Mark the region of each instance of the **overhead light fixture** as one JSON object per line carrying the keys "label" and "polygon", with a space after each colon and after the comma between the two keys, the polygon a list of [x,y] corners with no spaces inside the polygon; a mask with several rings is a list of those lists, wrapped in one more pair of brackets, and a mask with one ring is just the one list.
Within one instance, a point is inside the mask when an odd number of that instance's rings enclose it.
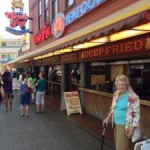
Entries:
{"label": "overhead light fixture", "polygon": [[64,49],[64,53],[72,52],[73,50],[73,48],[71,47],[66,48]]}
{"label": "overhead light fixture", "polygon": [[144,24],[136,27],[130,30],[142,31],[146,31],[150,32],[150,23],[146,23],[148,24]]}
{"label": "overhead light fixture", "polygon": [[33,58],[35,60],[46,58],[53,56],[53,54],[54,53],[50,52],[49,53],[38,56]]}
{"label": "overhead light fixture", "polygon": [[123,39],[139,35],[144,34],[150,32],[150,23],[145,24],[140,26],[138,26],[134,28],[129,30],[125,30],[114,34],[110,35],[110,41],[112,42]]}
{"label": "overhead light fixture", "polygon": [[57,50],[53,52],[54,55],[58,55],[62,53],[58,50]]}
{"label": "overhead light fixture", "polygon": [[24,60],[21,62],[20,63],[28,62],[30,60],[27,59],[25,60]]}
{"label": "overhead light fixture", "polygon": [[109,38],[105,36],[105,37],[100,38],[93,40],[92,40],[88,42],[86,42],[82,44],[80,44],[73,46],[73,50],[75,51],[88,48],[100,45],[104,44],[108,42],[109,42]]}
{"label": "overhead light fixture", "polygon": [[42,59],[42,56],[38,56],[36,57],[32,58],[35,60]]}
{"label": "overhead light fixture", "polygon": [[68,47],[68,48],[61,49],[56,51],[54,51],[54,55],[57,55],[65,53],[72,52],[72,47]]}
{"label": "overhead light fixture", "polygon": [[79,44],[72,47],[74,51],[75,50],[78,50],[84,48],[84,42],[83,44]]}

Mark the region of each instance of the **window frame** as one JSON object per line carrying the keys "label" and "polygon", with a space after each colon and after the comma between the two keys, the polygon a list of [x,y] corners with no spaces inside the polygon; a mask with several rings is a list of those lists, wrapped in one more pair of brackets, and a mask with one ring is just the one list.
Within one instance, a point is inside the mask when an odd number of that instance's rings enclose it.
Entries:
{"label": "window frame", "polygon": [[[54,19],[57,15],[59,11],[59,7],[58,0],[53,0],[52,3],[52,10],[53,14],[52,15],[52,19]],[[55,6],[55,2],[57,5],[57,10],[55,9],[56,7]]]}
{"label": "window frame", "polygon": [[75,4],[75,0],[71,0],[74,1],[70,4],[69,5],[70,0],[66,0],[66,8],[68,8]]}
{"label": "window frame", "polygon": [[49,5],[49,0],[44,0],[44,23],[49,24],[50,22],[50,18]]}
{"label": "window frame", "polygon": [[39,0],[38,5],[38,29],[41,30],[43,25],[42,22],[42,0]]}
{"label": "window frame", "polygon": [[7,54],[2,54],[1,57],[2,60],[7,60]]}
{"label": "window frame", "polygon": [[12,59],[16,59],[17,58],[16,54],[10,54],[10,58]]}

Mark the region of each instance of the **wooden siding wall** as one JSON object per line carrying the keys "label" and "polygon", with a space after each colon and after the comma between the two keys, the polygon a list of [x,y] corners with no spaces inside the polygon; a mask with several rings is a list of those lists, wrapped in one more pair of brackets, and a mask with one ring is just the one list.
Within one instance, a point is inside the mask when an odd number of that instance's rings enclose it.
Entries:
{"label": "wooden siding wall", "polygon": [[141,126],[143,135],[150,138],[150,106],[147,106],[141,105],[140,110],[141,108],[141,119],[140,117],[141,121]]}
{"label": "wooden siding wall", "polygon": [[84,92],[84,110],[85,112],[90,114],[100,119],[104,119],[108,114],[111,104],[111,99],[113,98],[107,97],[109,96],[95,94],[87,92]]}
{"label": "wooden siding wall", "polygon": [[[81,91],[83,92],[84,105],[84,109],[83,107],[84,112],[89,114],[93,116],[103,120],[108,114],[111,104],[112,100],[112,96],[111,96],[106,93],[106,95],[102,94],[98,94],[85,91]],[[142,133],[143,136],[150,138],[150,115],[149,117],[150,111],[150,105],[146,106],[146,105],[141,104],[140,108],[141,110],[141,116],[140,121]]]}

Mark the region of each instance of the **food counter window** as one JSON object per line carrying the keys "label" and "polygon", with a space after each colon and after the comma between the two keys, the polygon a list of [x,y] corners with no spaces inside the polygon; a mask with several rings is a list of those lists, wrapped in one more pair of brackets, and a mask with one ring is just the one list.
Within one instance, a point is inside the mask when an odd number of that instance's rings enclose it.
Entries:
{"label": "food counter window", "polygon": [[76,83],[79,84],[80,82],[80,65],[78,64],[71,64],[70,66],[70,70],[71,80],[72,84]]}
{"label": "food counter window", "polygon": [[94,62],[90,63],[87,68],[87,83],[86,87],[91,89],[113,93],[115,90],[114,81],[117,75],[122,74],[124,74],[128,76],[130,80],[131,85],[134,91],[138,94],[141,99],[150,100],[150,60],[147,62],[146,62],[142,60],[133,63],[134,61],[113,62],[109,63]]}
{"label": "food counter window", "polygon": [[[110,80],[110,66],[107,65],[107,63],[99,62],[94,62],[89,65],[91,66],[86,69],[88,69],[87,72],[88,76],[87,87],[93,89],[102,91],[111,92],[113,91],[113,81]],[[90,81],[89,79],[90,77]]]}
{"label": "food counter window", "polygon": [[146,64],[142,63],[144,64],[131,64],[130,67],[129,75],[130,79],[131,85],[135,91],[140,97],[140,98],[150,100],[150,63],[144,63]]}
{"label": "food counter window", "polygon": [[57,82],[60,83],[61,81],[61,66],[57,65],[59,66],[49,66],[48,77],[49,81],[53,82]]}

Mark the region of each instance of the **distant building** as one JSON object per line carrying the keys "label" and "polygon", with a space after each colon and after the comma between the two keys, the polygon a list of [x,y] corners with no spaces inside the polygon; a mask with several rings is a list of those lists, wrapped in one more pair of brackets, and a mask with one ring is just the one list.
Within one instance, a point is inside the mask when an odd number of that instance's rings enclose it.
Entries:
{"label": "distant building", "polygon": [[7,63],[17,58],[18,56],[18,51],[19,51],[22,44],[18,39],[3,39],[1,40],[0,51],[0,69],[1,71],[2,67],[6,65],[6,63]]}

